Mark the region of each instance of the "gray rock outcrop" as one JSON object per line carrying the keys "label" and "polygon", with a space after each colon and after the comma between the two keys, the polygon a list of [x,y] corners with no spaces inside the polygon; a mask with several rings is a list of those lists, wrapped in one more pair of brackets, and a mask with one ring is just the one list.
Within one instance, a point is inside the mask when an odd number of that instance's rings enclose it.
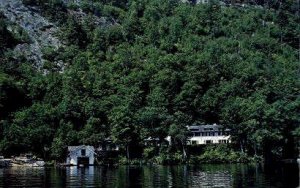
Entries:
{"label": "gray rock outcrop", "polygon": [[53,47],[57,49],[61,44],[59,40],[53,34],[59,29],[55,25],[31,9],[27,7],[23,4],[21,0],[0,0],[0,10],[5,16],[8,20],[19,25],[27,32],[30,38],[31,43],[20,44],[16,46],[15,50],[14,50],[16,54],[24,55],[27,59],[35,61],[37,67],[41,67],[43,63],[42,50],[45,47],[49,46]]}

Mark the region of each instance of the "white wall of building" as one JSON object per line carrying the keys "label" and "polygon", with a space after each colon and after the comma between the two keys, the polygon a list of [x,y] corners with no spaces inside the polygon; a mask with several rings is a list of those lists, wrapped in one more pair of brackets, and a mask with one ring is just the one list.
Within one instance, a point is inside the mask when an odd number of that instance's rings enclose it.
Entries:
{"label": "white wall of building", "polygon": [[200,145],[207,144],[208,140],[209,142],[210,140],[211,144],[229,143],[231,143],[230,136],[228,135],[226,136],[195,136],[188,139],[189,143],[187,144],[192,145]]}
{"label": "white wall of building", "polygon": [[[78,157],[87,157],[89,158],[89,165],[94,165],[94,156],[95,150],[93,146],[77,146],[75,150],[74,148],[68,151],[69,153],[66,163],[70,165],[78,165]],[[85,149],[85,155],[83,156],[81,154],[81,150],[84,149]]]}

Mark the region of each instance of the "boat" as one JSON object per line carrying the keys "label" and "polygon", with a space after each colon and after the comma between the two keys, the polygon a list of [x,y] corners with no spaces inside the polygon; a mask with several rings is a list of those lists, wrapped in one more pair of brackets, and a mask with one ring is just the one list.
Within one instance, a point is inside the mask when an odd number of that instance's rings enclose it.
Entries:
{"label": "boat", "polygon": [[35,167],[43,167],[45,166],[45,162],[41,159],[35,159],[31,156],[33,155],[26,155],[24,156],[16,157],[10,162],[12,162],[12,166],[18,166]]}

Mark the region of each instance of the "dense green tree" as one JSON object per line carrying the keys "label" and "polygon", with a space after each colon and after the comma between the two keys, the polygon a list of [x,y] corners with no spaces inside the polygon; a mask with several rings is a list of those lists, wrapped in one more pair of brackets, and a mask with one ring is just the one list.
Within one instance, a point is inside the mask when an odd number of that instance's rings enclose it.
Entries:
{"label": "dense green tree", "polygon": [[[232,6],[226,7],[215,2],[196,5],[175,0],[85,1],[78,5],[66,5],[61,1],[44,0],[35,2],[43,11],[42,15],[50,19],[61,28],[57,35],[64,45],[58,50],[47,48],[43,50],[45,61],[42,70],[38,70],[21,56],[17,58],[12,50],[17,44],[30,42],[25,32],[20,28],[6,20],[4,16],[0,16],[0,141],[0,152],[7,155],[30,150],[39,155],[62,160],[66,146],[74,144],[86,144],[98,146],[99,142],[109,139],[121,146],[128,159],[140,156],[145,140],[151,138],[159,140],[159,146],[153,150],[158,151],[167,136],[171,136],[172,144],[169,149],[162,152],[181,152],[184,159],[188,156],[186,142],[189,136],[186,126],[199,123],[219,123],[231,129],[233,147],[244,154],[265,156],[265,160],[295,157],[295,140],[299,138],[300,108],[299,51],[299,19],[296,15],[292,3],[281,4],[271,1],[263,8],[249,7],[240,8]],[[95,21],[96,16],[104,22],[98,26]],[[85,16],[83,20],[75,16],[78,12]],[[62,63],[63,67],[57,66],[58,62]],[[26,1],[28,5],[34,1]]]}

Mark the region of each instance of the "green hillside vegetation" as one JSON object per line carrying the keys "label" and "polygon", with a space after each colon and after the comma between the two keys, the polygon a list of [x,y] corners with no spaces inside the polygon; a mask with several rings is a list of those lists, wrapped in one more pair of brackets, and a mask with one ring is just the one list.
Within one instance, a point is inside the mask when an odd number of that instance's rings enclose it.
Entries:
{"label": "green hillside vegetation", "polygon": [[[133,0],[126,3],[122,1],[96,1],[92,4],[88,3],[64,5],[59,1],[44,0],[34,4],[45,9],[42,15],[61,26],[61,32],[56,34],[65,45],[58,50],[48,48],[44,50],[45,63],[42,70],[38,70],[22,57],[15,58],[12,52],[14,46],[25,41],[25,36],[19,36],[7,29],[9,24],[1,15],[0,24],[0,152],[7,156],[30,151],[47,159],[64,160],[65,149],[69,145],[85,144],[97,146],[99,141],[110,138],[123,148],[123,155],[131,159],[146,156],[150,149],[143,145],[143,140],[150,137],[159,138],[161,142],[170,134],[175,144],[169,147],[163,146],[153,149],[153,155],[179,153],[183,158],[188,134],[185,127],[194,123],[218,123],[232,129],[233,149],[249,156],[263,156],[266,160],[296,157],[295,143],[300,134],[299,125],[300,121],[299,44],[300,18],[285,5],[277,9],[224,7],[215,3],[195,5],[180,3],[174,0]],[[83,21],[79,21],[66,10],[82,8],[88,16]],[[92,15],[101,16],[113,24],[103,27],[95,26]],[[64,61],[64,71],[55,63],[60,61]],[[205,154],[210,156],[209,148]],[[26,0],[29,5],[33,2]],[[203,162],[208,160],[200,158]]]}

